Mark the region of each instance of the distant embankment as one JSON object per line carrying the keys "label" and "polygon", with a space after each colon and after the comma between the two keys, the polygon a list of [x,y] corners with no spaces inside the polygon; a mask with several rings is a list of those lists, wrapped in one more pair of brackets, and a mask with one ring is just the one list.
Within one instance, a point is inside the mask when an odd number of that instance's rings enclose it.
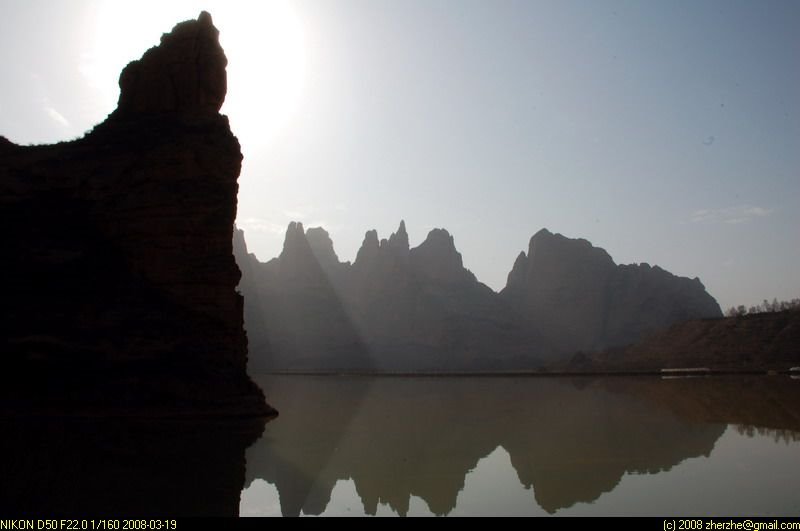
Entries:
{"label": "distant embankment", "polygon": [[785,371],[795,366],[800,366],[800,310],[795,309],[778,312],[755,314],[715,319],[693,320],[676,324],[666,330],[655,333],[635,345],[623,348],[611,349],[601,353],[575,356],[568,367],[574,370],[588,371],[659,370],[663,368],[702,367],[717,371],[751,371],[772,370]]}
{"label": "distant embankment", "polygon": [[154,415],[187,414],[257,416],[274,414],[246,373],[247,339],[243,329],[243,300],[235,290],[240,274],[232,253],[232,235],[242,154],[226,118],[218,113],[226,94],[226,60],[210,16],[204,12],[198,19],[180,23],[153,48],[122,70],[118,109],[79,141],[21,148],[0,137],[0,241],[3,247],[2,312],[0,319],[0,402],[5,413],[29,410],[92,411]]}

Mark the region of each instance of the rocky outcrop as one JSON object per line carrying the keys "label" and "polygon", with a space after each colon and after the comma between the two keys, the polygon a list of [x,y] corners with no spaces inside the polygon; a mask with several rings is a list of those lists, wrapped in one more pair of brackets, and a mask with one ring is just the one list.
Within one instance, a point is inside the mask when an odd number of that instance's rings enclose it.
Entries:
{"label": "rocky outcrop", "polygon": [[165,414],[212,413],[246,415],[270,414],[260,391],[246,376],[247,341],[243,329],[243,301],[235,289],[241,275],[233,258],[231,240],[242,157],[239,144],[219,110],[225,95],[225,58],[210,16],[204,12],[197,20],[180,23],[143,57],[127,66],[120,77],[119,108],[81,140],[53,145],[26,147],[0,142],[3,155],[0,167],[0,230],[4,247],[3,286],[4,299],[0,329],[4,405],[37,403],[42,408],[97,409]]}
{"label": "rocky outcrop", "polygon": [[119,81],[121,91],[117,110],[117,114],[131,114],[173,112],[180,112],[192,115],[216,115],[224,102],[227,90],[227,80],[226,73],[227,59],[218,41],[218,30],[214,27],[210,14],[202,12],[197,21],[187,21],[176,25],[172,32],[162,36],[161,45],[148,50],[140,60],[133,61],[124,68]]}
{"label": "rocky outcrop", "polygon": [[513,306],[531,326],[536,328],[562,352],[594,351],[609,347],[633,343],[649,333],[689,319],[721,316],[719,305],[706,291],[700,280],[678,277],[656,266],[641,265],[616,265],[608,253],[582,239],[570,239],[543,229],[531,238],[527,255],[523,252],[518,256],[501,296]]}

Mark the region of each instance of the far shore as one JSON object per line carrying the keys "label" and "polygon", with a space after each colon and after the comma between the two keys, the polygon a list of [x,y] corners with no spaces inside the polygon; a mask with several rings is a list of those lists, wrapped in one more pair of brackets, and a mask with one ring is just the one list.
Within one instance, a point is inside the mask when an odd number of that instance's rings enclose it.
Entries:
{"label": "far shore", "polygon": [[648,370],[588,371],[507,371],[485,372],[384,372],[354,371],[282,371],[255,373],[251,376],[331,376],[421,378],[484,377],[603,377],[636,376],[658,377],[667,379],[689,377],[753,375],[773,376],[782,375],[800,376],[800,371],[794,368],[776,369],[718,369],[668,368],[670,369]]}

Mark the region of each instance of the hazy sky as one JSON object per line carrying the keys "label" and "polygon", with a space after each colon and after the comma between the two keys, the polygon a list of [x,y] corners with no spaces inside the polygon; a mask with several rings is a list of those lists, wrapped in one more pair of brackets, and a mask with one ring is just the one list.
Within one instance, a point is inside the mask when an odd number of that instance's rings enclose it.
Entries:
{"label": "hazy sky", "polygon": [[300,0],[291,2],[0,0],[0,134],[20,143],[49,142],[79,137],[115,108],[119,70],[130,60],[138,58],[178,21],[210,10],[229,59],[229,90],[225,108],[245,153],[239,200],[239,224],[246,232],[249,247],[264,261],[279,253],[286,225],[293,220],[328,229],[341,260],[353,260],[366,230],[374,228],[385,238],[405,218],[413,247],[422,242],[430,228],[445,227],[453,234],[466,266],[492,288],[501,289],[515,258],[539,228],[587,239],[607,250],[618,263],[649,262],[684,276],[698,276],[723,307],[800,295],[800,1],[524,1]]}

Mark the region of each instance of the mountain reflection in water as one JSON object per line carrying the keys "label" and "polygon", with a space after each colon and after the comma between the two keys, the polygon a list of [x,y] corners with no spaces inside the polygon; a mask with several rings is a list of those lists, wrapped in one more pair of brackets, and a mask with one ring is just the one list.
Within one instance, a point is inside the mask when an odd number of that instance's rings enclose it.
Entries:
{"label": "mountain reflection in water", "polygon": [[582,502],[590,503],[616,488],[625,474],[649,475],[667,471],[690,458],[710,455],[730,424],[741,434],[765,434],[792,444],[791,452],[800,459],[800,416],[795,407],[800,401],[800,382],[780,377],[733,377],[673,379],[612,377],[590,378],[471,377],[467,378],[385,378],[313,376],[267,376],[257,379],[281,412],[281,418],[267,425],[262,439],[247,450],[246,488],[261,479],[276,487],[283,516],[323,514],[329,506],[334,488],[339,480],[351,480],[367,514],[376,514],[381,503],[401,515],[408,514],[412,497],[421,498],[435,515],[453,514],[468,473],[500,447],[507,452],[519,483],[530,490],[531,502],[551,514]]}

